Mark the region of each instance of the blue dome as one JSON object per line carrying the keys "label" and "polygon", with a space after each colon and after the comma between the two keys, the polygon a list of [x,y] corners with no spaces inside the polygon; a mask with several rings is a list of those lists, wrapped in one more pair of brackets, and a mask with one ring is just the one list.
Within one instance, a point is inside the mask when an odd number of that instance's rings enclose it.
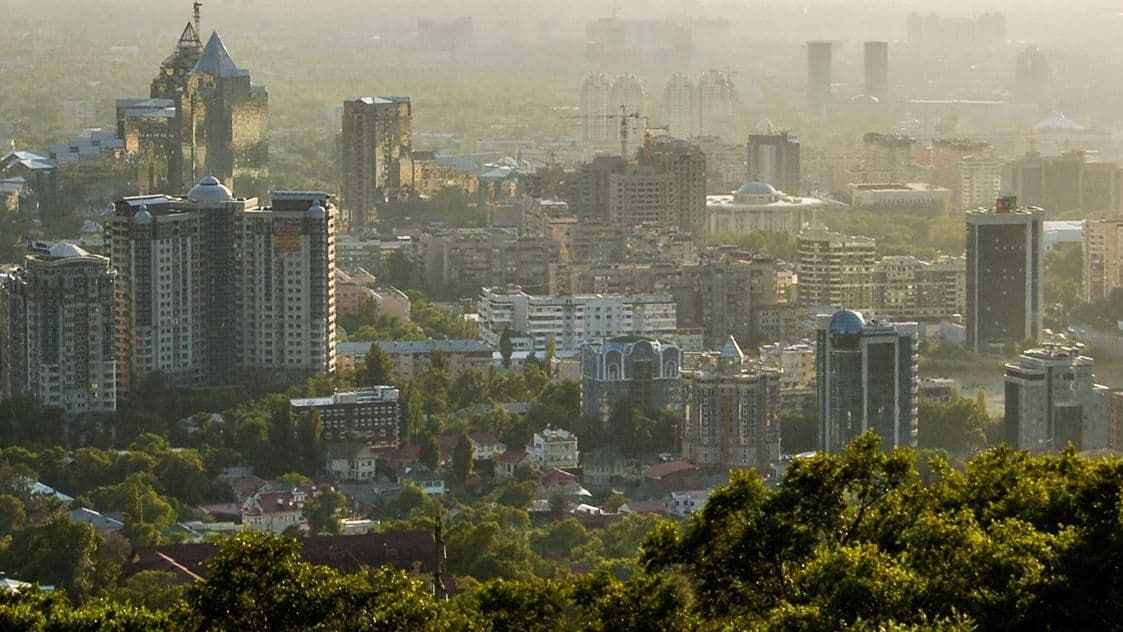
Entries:
{"label": "blue dome", "polygon": [[735,194],[752,195],[773,195],[777,193],[777,190],[771,185],[767,183],[754,181],[745,183]]}
{"label": "blue dome", "polygon": [[860,313],[850,310],[838,310],[832,315],[829,327],[832,346],[842,348],[852,348],[857,346],[858,339],[863,331],[865,324],[864,318]]}

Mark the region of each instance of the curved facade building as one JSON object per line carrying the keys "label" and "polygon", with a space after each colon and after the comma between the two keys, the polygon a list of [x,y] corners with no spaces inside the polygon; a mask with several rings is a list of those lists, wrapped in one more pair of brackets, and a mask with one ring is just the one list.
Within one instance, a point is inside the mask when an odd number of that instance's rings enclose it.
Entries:
{"label": "curved facade building", "polygon": [[828,315],[820,315],[817,331],[816,370],[819,407],[819,446],[821,451],[833,453],[842,451],[851,440],[871,428],[879,433],[885,451],[897,447],[915,447],[917,438],[917,392],[918,388],[917,355],[918,327],[916,323],[883,323],[865,320],[859,312],[843,309]]}
{"label": "curved facade building", "polygon": [[584,344],[581,351],[582,391],[582,412],[586,417],[607,421],[618,402],[629,399],[642,409],[661,408],[679,409],[681,405],[681,383],[682,350],[678,345],[666,340],[640,336],[618,336]]}

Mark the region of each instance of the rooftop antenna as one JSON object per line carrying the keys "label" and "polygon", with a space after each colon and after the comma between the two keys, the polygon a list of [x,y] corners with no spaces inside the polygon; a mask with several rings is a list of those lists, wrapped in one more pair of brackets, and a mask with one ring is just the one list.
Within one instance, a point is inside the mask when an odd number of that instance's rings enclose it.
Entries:
{"label": "rooftop antenna", "polygon": [[200,11],[202,3],[196,0],[193,4],[193,17],[194,27],[197,35],[201,38],[201,20]]}

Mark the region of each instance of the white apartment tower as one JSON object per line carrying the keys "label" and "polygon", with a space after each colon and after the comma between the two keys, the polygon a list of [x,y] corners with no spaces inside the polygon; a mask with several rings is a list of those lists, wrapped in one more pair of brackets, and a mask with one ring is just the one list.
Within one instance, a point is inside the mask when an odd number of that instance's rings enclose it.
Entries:
{"label": "white apartment tower", "polygon": [[331,373],[335,370],[334,235],[336,212],[327,194],[319,192],[278,192],[273,194],[271,208],[243,208],[235,217],[235,249],[238,254],[235,306],[236,345],[241,370],[259,373],[267,382],[282,378],[286,382],[298,381],[314,374]]}
{"label": "white apartment tower", "polygon": [[695,125],[695,99],[693,82],[686,76],[681,74],[676,74],[671,77],[665,85],[664,94],[665,119],[671,136],[678,139],[687,139],[694,135]]}
{"label": "white apartment tower", "polygon": [[111,412],[116,409],[116,363],[114,353],[114,273],[110,268],[108,258],[90,254],[73,244],[62,242],[54,244],[37,242],[32,244],[23,266],[0,278],[0,318],[2,322],[2,349],[0,353],[0,398],[24,393],[36,395],[45,405],[61,407],[68,414]]}
{"label": "white apartment tower", "polygon": [[614,138],[613,132],[616,128],[607,117],[616,113],[620,104],[614,104],[610,102],[612,94],[612,85],[607,75],[603,73],[590,73],[586,78],[582,87],[580,109],[582,120],[584,140],[594,142],[605,142]]}

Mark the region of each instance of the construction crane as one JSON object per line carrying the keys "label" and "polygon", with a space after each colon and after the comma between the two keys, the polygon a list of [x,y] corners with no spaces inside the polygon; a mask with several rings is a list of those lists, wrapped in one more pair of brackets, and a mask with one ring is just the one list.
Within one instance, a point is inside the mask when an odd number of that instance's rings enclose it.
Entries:
{"label": "construction crane", "polygon": [[581,115],[570,117],[571,118],[590,120],[619,120],[620,146],[621,155],[626,163],[628,159],[627,147],[629,132],[630,132],[629,119],[639,120],[648,118],[642,114],[637,112],[627,112],[627,105],[620,105],[620,114],[588,115]]}

